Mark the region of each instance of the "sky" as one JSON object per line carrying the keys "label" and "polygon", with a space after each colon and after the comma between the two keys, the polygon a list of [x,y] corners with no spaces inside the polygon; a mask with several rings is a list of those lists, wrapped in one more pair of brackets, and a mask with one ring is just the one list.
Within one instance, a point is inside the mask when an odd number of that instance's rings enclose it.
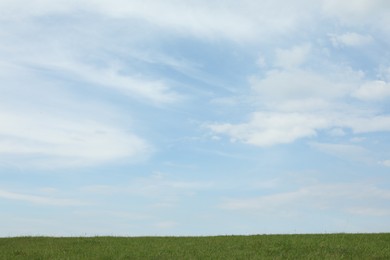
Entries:
{"label": "sky", "polygon": [[390,2],[386,0],[359,0],[349,1],[327,0],[242,0],[238,1],[172,0],[0,0],[0,236],[44,235],[51,236],[175,236],[358,232],[390,232],[390,26]]}

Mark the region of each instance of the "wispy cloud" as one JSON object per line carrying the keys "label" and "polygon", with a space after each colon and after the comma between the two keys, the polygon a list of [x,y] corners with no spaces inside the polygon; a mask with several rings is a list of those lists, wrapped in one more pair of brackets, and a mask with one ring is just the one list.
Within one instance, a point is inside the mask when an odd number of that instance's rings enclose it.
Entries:
{"label": "wispy cloud", "polygon": [[[223,4],[218,2],[198,1],[189,1],[184,4],[178,1],[172,0],[162,2],[150,1],[144,1],[141,3],[137,1],[126,1],[120,0],[95,2],[86,0],[76,2],[70,1],[56,1],[55,3],[44,1],[32,1],[28,3],[22,3],[18,1],[2,1],[2,11],[3,19],[17,19],[35,16],[43,16],[51,13],[64,14],[74,11],[85,11],[117,19],[138,19],[144,22],[152,25],[158,28],[176,32],[184,35],[189,34],[198,37],[212,39],[216,37],[221,37],[236,41],[251,39],[259,34],[272,33],[270,27],[278,31],[283,31],[291,28],[291,26],[299,16],[293,16],[293,13],[285,12],[269,14],[264,7],[253,3],[252,1],[245,1],[239,4],[233,1],[229,1]],[[268,21],[268,27],[257,27],[256,25],[265,21]],[[268,6],[273,7],[278,6],[278,4],[267,3]],[[278,15],[279,19],[266,19]],[[265,32],[261,28],[266,28]]]}
{"label": "wispy cloud", "polygon": [[314,143],[310,143],[310,146],[322,152],[335,156],[339,158],[344,159],[355,161],[369,163],[374,163],[373,156],[367,149],[357,145],[345,144],[320,143],[318,143],[312,142]]}
{"label": "wispy cloud", "polygon": [[148,151],[149,147],[144,140],[122,129],[95,120],[91,118],[59,118],[55,115],[45,114],[40,114],[28,112],[22,113],[6,112],[7,110],[2,110],[0,117],[1,124],[0,131],[1,138],[0,143],[0,154],[5,158],[18,161],[24,164],[46,168],[83,165],[87,165],[108,162],[115,160],[128,160],[133,158]]}
{"label": "wispy cloud", "polygon": [[[0,90],[3,99],[0,105],[0,154],[4,160],[26,166],[44,168],[51,168],[100,164],[115,161],[131,160],[145,156],[150,152],[151,146],[143,139],[130,131],[128,123],[124,123],[120,112],[111,106],[101,102],[82,99],[77,95],[64,88],[62,84],[54,80],[44,80],[39,76],[34,75],[31,71],[18,67],[17,71],[6,67],[5,72],[11,72],[8,76],[4,76],[5,81]],[[17,72],[19,72],[20,78],[13,74]]]}
{"label": "wispy cloud", "polygon": [[[330,184],[310,185],[293,191],[277,193],[257,197],[233,199],[226,199],[220,206],[225,209],[232,210],[244,210],[256,212],[260,214],[278,211],[301,211],[306,209],[335,210],[357,214],[363,211],[353,210],[349,207],[344,205],[358,205],[355,207],[361,209],[372,206],[373,200],[379,205],[383,206],[390,197],[390,192],[371,185],[357,184],[351,184]],[[382,212],[390,210],[389,208],[382,208]]]}
{"label": "wispy cloud", "polygon": [[41,196],[28,194],[11,192],[4,190],[0,190],[0,198],[10,200],[24,201],[25,202],[41,205],[54,206],[82,206],[86,204],[85,202],[77,200],[71,199],[67,199],[57,198],[46,196]]}
{"label": "wispy cloud", "polygon": [[172,194],[179,195],[190,195],[194,193],[203,190],[208,190],[213,188],[214,183],[210,182],[193,181],[189,181],[177,180],[173,179],[167,174],[157,172],[149,176],[141,178],[137,178],[131,182],[127,184],[118,185],[114,186],[108,185],[92,185],[84,187],[81,190],[88,193],[114,194],[118,193],[123,194],[130,194],[139,195],[147,197],[161,197]]}
{"label": "wispy cloud", "polygon": [[34,64],[36,66],[43,68],[63,74],[68,74],[69,78],[73,78],[82,82],[83,83],[94,85],[98,87],[105,87],[114,90],[131,98],[145,100],[157,105],[167,103],[171,103],[180,99],[180,95],[171,90],[169,86],[163,80],[153,79],[147,79],[141,76],[136,76],[126,73],[124,67],[118,63],[114,65],[108,65],[108,67],[100,68],[96,68],[80,62],[70,61],[65,61],[57,62],[52,64],[48,63]]}

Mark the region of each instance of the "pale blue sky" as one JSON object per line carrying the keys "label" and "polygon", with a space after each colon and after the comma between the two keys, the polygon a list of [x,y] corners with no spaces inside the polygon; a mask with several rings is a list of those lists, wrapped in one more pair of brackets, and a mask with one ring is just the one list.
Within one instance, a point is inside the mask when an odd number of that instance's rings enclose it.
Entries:
{"label": "pale blue sky", "polygon": [[31,0],[0,0],[0,236],[35,235],[75,236],[82,235],[210,235],[276,233],[373,232],[390,232],[390,27],[390,3],[386,0],[337,1],[333,0],[255,1],[99,0]]}

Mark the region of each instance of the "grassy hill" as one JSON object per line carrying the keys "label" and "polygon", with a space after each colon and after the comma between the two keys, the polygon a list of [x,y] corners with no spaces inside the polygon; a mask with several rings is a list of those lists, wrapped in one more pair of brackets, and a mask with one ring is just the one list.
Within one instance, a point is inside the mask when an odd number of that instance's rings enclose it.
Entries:
{"label": "grassy hill", "polygon": [[0,238],[0,259],[390,259],[390,232],[380,234],[324,234],[302,235],[271,235],[237,236],[193,237],[79,237],[69,238],[35,237]]}

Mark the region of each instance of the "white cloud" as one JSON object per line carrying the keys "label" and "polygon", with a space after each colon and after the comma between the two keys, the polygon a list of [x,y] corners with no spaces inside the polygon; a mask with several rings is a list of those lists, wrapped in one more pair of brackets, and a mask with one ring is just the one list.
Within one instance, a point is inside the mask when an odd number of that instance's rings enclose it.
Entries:
{"label": "white cloud", "polygon": [[[42,76],[46,70],[86,84],[108,88],[118,92],[131,98],[138,99],[156,105],[173,103],[181,99],[180,95],[172,90],[170,86],[163,80],[159,78],[150,78],[140,75],[134,75],[126,71],[126,66],[117,61],[115,64],[110,64],[110,61],[105,61],[106,65],[100,67],[80,61],[71,58],[76,55],[73,50],[69,50],[64,47],[63,51],[66,52],[68,57],[54,53],[47,53],[38,57],[23,52],[15,51],[13,59],[17,57],[16,61],[12,60],[8,62],[3,62],[0,66],[5,69],[7,73],[17,77],[16,73],[24,73],[31,74],[35,73],[34,77],[42,81],[46,79]],[[38,51],[41,47],[35,46],[34,51]],[[18,47],[23,49],[23,44]],[[15,80],[11,78],[8,81]],[[35,71],[30,68],[35,68]],[[3,76],[8,77],[8,75]]]}
{"label": "white cloud", "polygon": [[340,134],[343,128],[351,129],[355,133],[367,133],[385,131],[390,131],[390,116],[384,115],[378,115],[370,113],[362,113],[347,110],[341,111],[322,111],[306,112],[302,111],[296,112],[283,112],[275,111],[263,112],[261,111],[253,113],[251,117],[247,122],[235,124],[225,123],[211,123],[206,126],[214,133],[230,136],[231,141],[238,141],[249,144],[259,146],[271,146],[277,144],[284,144],[291,143],[302,138],[315,137],[319,131],[330,129],[329,135],[334,136],[334,128]]}
{"label": "white cloud", "polygon": [[[98,7],[103,14],[107,14],[119,17],[136,17],[163,28],[168,28],[183,33],[190,33],[194,35],[199,35],[203,37],[211,37],[215,35],[223,36],[234,39],[245,38],[249,38],[253,30],[251,22],[245,17],[235,13],[221,5],[215,2],[207,3],[200,1],[189,1],[185,3],[173,0],[174,1],[143,1],[142,3],[137,1],[104,1]],[[232,1],[227,3],[231,5]],[[239,7],[235,5],[231,7]]]}
{"label": "white cloud", "polygon": [[45,65],[51,69],[56,69],[64,73],[69,73],[87,82],[117,90],[128,96],[147,100],[155,104],[170,103],[179,100],[179,95],[171,91],[167,84],[160,80],[150,80],[139,77],[132,76],[122,72],[120,68],[110,67],[102,69],[97,69],[80,63],[70,62],[72,63]]}
{"label": "white cloud", "polygon": [[18,19],[31,16],[41,16],[56,13],[68,13],[72,11],[85,11],[117,19],[137,19],[161,28],[166,28],[181,33],[197,35],[204,37],[212,37],[216,35],[233,39],[247,38],[251,36],[254,30],[253,25],[245,16],[231,11],[240,6],[229,1],[228,3],[232,9],[227,8],[223,5],[216,2],[192,1],[183,2],[174,0],[166,1],[154,1],[146,0],[141,2],[137,1],[126,1],[120,0],[104,1],[93,1],[89,0],[75,1],[54,1],[37,0],[29,2],[15,1],[1,1],[0,8],[3,19]]}
{"label": "white cloud", "polygon": [[[293,30],[310,16],[318,7],[318,3],[299,0],[289,3],[281,1],[256,1],[244,0],[239,2],[230,0],[222,2],[218,1],[201,1],[189,0],[185,2],[174,0],[159,1],[145,0],[141,2],[133,0],[106,0],[96,1],[90,0],[70,1],[60,0],[56,1],[36,0],[26,2],[19,0],[12,1],[4,0],[0,2],[0,13],[3,19],[20,19],[51,14],[65,14],[73,12],[84,12],[127,21],[136,20],[157,28],[184,35],[190,35],[204,39],[225,38],[239,42],[257,39],[266,35],[276,34]],[[307,8],[305,12],[300,12],[303,7]],[[281,4],[285,8],[280,8]]]}
{"label": "white cloud", "polygon": [[249,83],[253,91],[253,107],[254,112],[250,114],[249,119],[236,123],[212,123],[208,125],[209,129],[216,134],[228,136],[231,140],[259,146],[269,146],[275,144],[290,143],[302,138],[313,137],[320,131],[324,130],[331,136],[344,136],[348,134],[347,129],[351,130],[353,134],[386,131],[390,131],[390,117],[373,103],[366,103],[364,108],[357,101],[377,101],[385,98],[390,95],[388,84],[383,81],[368,80],[365,72],[348,66],[335,63],[327,52],[323,52],[320,45],[306,43],[288,48],[275,50],[276,55],[273,64],[278,65],[278,69],[273,68],[266,71],[262,71],[261,76],[256,75],[249,77]]}
{"label": "white cloud", "polygon": [[69,92],[62,84],[57,81],[48,79],[35,74],[34,70],[30,70],[20,67],[8,69],[4,66],[0,76],[5,84],[0,87],[0,153],[3,162],[14,164],[20,166],[46,168],[68,167],[101,164],[116,161],[132,161],[142,158],[150,153],[151,147],[146,141],[131,132],[129,125],[129,117],[123,118],[123,112],[114,108],[108,104],[80,98],[76,93]]}
{"label": "white cloud", "polygon": [[255,112],[252,116],[248,123],[234,125],[230,124],[210,124],[208,127],[216,133],[229,135],[233,141],[237,140],[246,143],[259,146],[268,146],[276,144],[290,143],[299,138],[314,136],[316,135],[316,130],[327,127],[329,124],[326,119],[315,117],[309,114],[289,113]]}
{"label": "white cloud", "polygon": [[[133,133],[129,124],[131,118],[120,110],[111,105],[86,96],[81,99],[80,90],[84,84],[107,87],[136,99],[141,99],[153,104],[157,104],[173,102],[178,97],[162,81],[131,77],[121,72],[119,68],[113,67],[98,69],[80,62],[72,61],[72,57],[77,55],[72,50],[64,49],[64,54],[59,54],[51,49],[39,56],[34,53],[44,47],[32,42],[28,47],[33,51],[31,55],[22,51],[24,45],[10,46],[10,55],[0,49],[0,55],[6,58],[0,63],[0,78],[2,82],[0,89],[0,153],[3,163],[14,164],[21,166],[48,168],[87,166],[115,162],[133,162],[147,156],[152,150],[147,141]],[[74,81],[81,81],[82,85],[73,88]]]}
{"label": "white cloud", "polygon": [[147,152],[149,148],[145,141],[123,129],[97,121],[92,118],[62,118],[55,115],[46,114],[24,113],[15,113],[8,110],[1,110],[0,115],[0,153],[4,159],[8,159],[23,164],[40,167],[55,167],[87,165],[104,163],[119,160],[126,161],[131,160]]}
{"label": "white cloud", "polygon": [[335,47],[342,46],[350,46],[355,47],[367,45],[373,42],[373,38],[369,35],[364,35],[352,32],[348,32],[340,35],[335,35],[331,34],[330,37],[332,43]]}
{"label": "white cloud", "polygon": [[355,133],[360,133],[379,132],[390,131],[390,116],[386,115],[380,115],[382,114],[377,115],[375,114],[368,113],[361,115],[362,116],[356,115],[348,116],[344,115],[343,121],[339,123],[341,124],[352,129]]}
{"label": "white cloud", "polygon": [[390,84],[387,82],[379,80],[375,80],[377,81],[369,81],[365,83],[356,90],[352,95],[357,98],[366,101],[380,101],[390,97]]}
{"label": "white cloud", "polygon": [[[359,120],[369,119],[367,115],[356,114],[353,107],[343,104],[342,99],[350,95],[351,91],[355,90],[357,85],[361,80],[363,74],[359,71],[354,71],[347,67],[330,67],[328,72],[322,73],[307,69],[297,68],[304,60],[310,48],[308,44],[302,47],[294,47],[288,51],[283,51],[276,59],[280,64],[284,64],[282,70],[270,70],[261,78],[254,76],[249,79],[257,100],[267,109],[260,110],[253,113],[247,122],[237,124],[219,123],[209,124],[209,129],[215,133],[227,135],[233,140],[259,146],[269,146],[275,144],[290,143],[301,138],[316,136],[318,131],[337,128],[340,132],[345,126],[357,130],[360,126]],[[291,53],[293,58],[289,58]],[[350,121],[345,121],[346,117]]]}
{"label": "white cloud", "polygon": [[310,53],[311,46],[308,44],[304,44],[306,45],[295,46],[290,49],[277,49],[276,52],[276,58],[275,65],[288,69],[297,67],[305,63]]}
{"label": "white cloud", "polygon": [[0,12],[2,19],[21,19],[33,16],[44,16],[50,14],[65,14],[73,12],[85,12],[117,19],[142,21],[158,28],[166,29],[172,32],[183,34],[189,34],[203,38],[223,37],[239,42],[256,39],[264,40],[264,36],[294,31],[298,29],[299,25],[306,25],[317,17],[336,17],[346,23],[353,24],[368,20],[372,24],[376,24],[378,28],[385,27],[389,6],[387,0],[358,0],[346,3],[335,0],[316,0],[312,1],[302,0],[297,0],[286,2],[281,0],[269,1],[260,1],[244,0],[239,2],[230,0],[224,1],[201,1],[189,0],[185,2],[174,0],[159,1],[145,0],[141,2],[133,0],[102,0],[98,1],[88,0],[59,0],[55,1],[41,0],[33,0],[28,2],[20,0],[1,0],[0,5]]}

